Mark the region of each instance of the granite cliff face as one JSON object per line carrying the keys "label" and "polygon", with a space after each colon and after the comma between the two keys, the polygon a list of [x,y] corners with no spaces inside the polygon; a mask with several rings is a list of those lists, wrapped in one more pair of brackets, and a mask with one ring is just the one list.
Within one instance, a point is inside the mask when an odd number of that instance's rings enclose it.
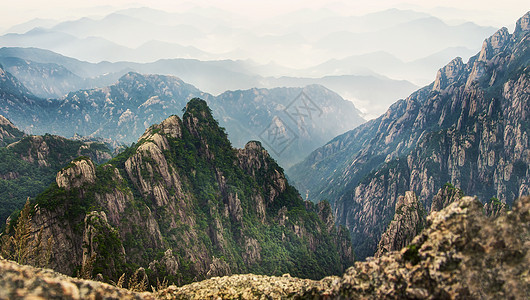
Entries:
{"label": "granite cliff face", "polygon": [[298,193],[287,181],[281,169],[259,142],[250,142],[242,149],[233,149],[224,131],[219,126],[203,100],[193,99],[187,105],[182,119],[172,116],[146,130],[137,143],[106,164],[97,166],[87,157],[78,158],[58,173],[55,184],[36,198],[35,228],[44,227],[43,237],[61,238],[54,247],[50,267],[62,273],[72,274],[93,257],[93,277],[100,273],[105,281],[116,280],[124,272],[128,274],[140,266],[148,270],[152,280],[165,277],[177,285],[210,277],[238,273],[282,274],[287,272],[303,277],[320,278],[328,274],[338,274],[353,262],[353,252],[347,232],[335,229],[330,204],[317,205],[303,200]]}
{"label": "granite cliff face", "polygon": [[374,256],[379,257],[387,252],[399,250],[408,245],[415,236],[419,234],[425,225],[425,211],[422,204],[419,201],[417,197],[413,192],[407,191],[404,196],[400,196],[397,201],[393,220],[391,221],[386,230],[382,235],[376,252]]}
{"label": "granite cliff face", "polygon": [[262,299],[266,298],[297,299],[526,299],[530,291],[529,279],[530,259],[530,196],[516,200],[513,210],[495,218],[485,217],[480,201],[470,197],[463,197],[442,210],[429,214],[424,232],[415,237],[409,246],[398,251],[387,252],[380,257],[364,262],[357,262],[340,277],[333,276],[317,281],[292,277],[286,274],[281,277],[272,277],[249,274],[217,277],[180,287],[171,286],[156,293],[134,293],[97,282],[75,279],[50,271],[20,265],[0,259],[0,298],[40,296],[46,298],[53,296],[65,299],[76,299],[90,297],[116,297],[128,299],[223,299]]}
{"label": "granite cliff face", "polygon": [[289,175],[301,191],[308,190],[310,199],[327,199],[331,202],[339,224],[343,224],[351,230],[355,249],[359,257],[364,258],[374,254],[385,225],[391,220],[399,196],[408,191],[414,191],[427,210],[432,206],[431,201],[440,187],[449,182],[469,195],[478,195],[480,199],[496,198],[510,206],[516,198],[530,193],[529,170],[530,155],[528,138],[530,126],[529,122],[530,52],[528,48],[530,36],[526,23],[530,12],[517,22],[513,35],[503,28],[484,42],[481,52],[464,64],[458,57],[439,71],[434,83],[415,92],[406,99],[396,102],[384,115],[334,139],[314,152],[303,162],[289,170]]}
{"label": "granite cliff face", "polygon": [[20,140],[24,135],[24,133],[17,128],[7,119],[1,115],[0,116],[0,147],[3,147],[13,142]]}

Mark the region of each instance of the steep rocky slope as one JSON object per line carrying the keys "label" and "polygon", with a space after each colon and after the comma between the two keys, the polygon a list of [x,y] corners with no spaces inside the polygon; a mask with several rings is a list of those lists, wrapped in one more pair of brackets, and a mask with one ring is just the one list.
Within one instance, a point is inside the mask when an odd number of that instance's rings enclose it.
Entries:
{"label": "steep rocky slope", "polygon": [[403,248],[409,244],[413,237],[419,234],[425,225],[425,211],[422,205],[419,201],[417,197],[413,192],[407,191],[404,196],[399,197],[396,204],[396,208],[393,219],[388,226],[385,232],[383,233],[379,242],[377,250],[374,256],[379,257],[387,252],[399,250]]}
{"label": "steep rocky slope", "polygon": [[316,150],[303,162],[289,170],[289,175],[302,191],[308,190],[309,198],[317,200],[326,199],[331,202],[339,224],[343,224],[351,230],[356,252],[361,259],[374,254],[381,235],[394,213],[398,196],[413,190],[426,208],[431,208],[431,199],[445,183],[450,182],[467,194],[476,195],[485,200],[494,197],[510,206],[516,198],[530,193],[529,170],[530,154],[528,137],[530,127],[528,114],[530,104],[528,91],[530,87],[529,12],[517,22],[514,33],[510,34],[505,27],[484,42],[481,52],[464,64],[458,57],[439,71],[434,83],[417,91],[406,99],[396,102],[384,115],[334,139],[324,146]]}
{"label": "steep rocky slope", "polygon": [[171,116],[159,124],[151,126],[134,145],[106,164],[97,166],[87,157],[80,157],[58,173],[55,184],[37,197],[33,220],[34,228],[44,227],[43,237],[52,237],[55,241],[50,267],[65,274],[72,274],[93,257],[93,277],[100,272],[106,281],[115,280],[124,272],[128,274],[141,266],[149,271],[152,279],[165,277],[172,283],[180,284],[220,275],[251,272],[261,274],[280,275],[287,272],[301,277],[320,278],[329,274],[338,274],[354,261],[348,232],[335,228],[329,204],[316,205],[302,200],[297,191],[287,181],[281,169],[259,142],[250,142],[242,149],[233,149],[224,131],[213,117],[205,101],[193,98],[187,105],[182,118]]}
{"label": "steep rocky slope", "polygon": [[11,143],[21,139],[24,135],[24,133],[17,128],[7,119],[1,115],[0,116],[0,147],[3,147]]}
{"label": "steep rocky slope", "polygon": [[99,164],[111,159],[111,152],[104,143],[73,141],[62,137],[51,135],[37,136],[29,135],[23,137],[23,133],[11,125],[5,125],[10,129],[7,141],[19,140],[4,147],[0,147],[0,228],[4,227],[6,219],[16,210],[21,209],[27,197],[34,197],[39,193],[45,190],[54,180],[56,172],[78,156],[88,156]]}
{"label": "steep rocky slope", "polygon": [[483,214],[481,203],[474,198],[466,197],[453,203],[444,209],[429,216],[426,229],[407,247],[399,251],[390,252],[367,262],[358,262],[341,277],[327,277],[319,281],[294,278],[288,275],[272,277],[249,274],[213,278],[181,287],[171,286],[155,294],[146,293],[138,294],[97,282],[74,279],[46,270],[23,266],[0,259],[0,298],[40,296],[45,297],[55,296],[65,299],[77,299],[90,296],[150,299],[156,296],[160,299],[262,299],[266,298],[299,299],[526,299],[530,291],[529,277],[530,261],[530,197],[520,198],[512,211],[494,219],[488,218]]}
{"label": "steep rocky slope", "polygon": [[[39,121],[47,119],[48,114],[47,113],[48,102],[45,100],[35,96],[16,78],[8,72],[0,65],[0,114],[7,118],[17,126],[27,132],[27,129],[30,129]],[[26,125],[21,127],[21,123]]]}

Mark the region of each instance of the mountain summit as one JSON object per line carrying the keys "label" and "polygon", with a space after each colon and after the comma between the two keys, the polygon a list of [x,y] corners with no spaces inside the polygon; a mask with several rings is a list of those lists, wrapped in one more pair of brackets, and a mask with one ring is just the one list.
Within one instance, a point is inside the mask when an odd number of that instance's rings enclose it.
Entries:
{"label": "mountain summit", "polygon": [[97,166],[87,157],[80,157],[59,172],[54,185],[37,197],[33,220],[35,228],[44,227],[44,238],[52,237],[55,241],[50,267],[63,273],[71,274],[90,261],[93,265],[92,277],[100,272],[105,280],[117,280],[123,272],[129,274],[139,267],[146,268],[152,278],[167,278],[174,283],[181,284],[210,277],[236,273],[277,274],[288,273],[302,277],[319,278],[329,274],[338,274],[354,261],[348,233],[335,227],[329,203],[317,205],[302,200],[295,188],[288,183],[281,169],[259,142],[250,142],[242,149],[233,149],[226,134],[213,117],[205,101],[193,98],[187,104],[182,118],[172,116],[146,130],[137,143],[106,164]]}

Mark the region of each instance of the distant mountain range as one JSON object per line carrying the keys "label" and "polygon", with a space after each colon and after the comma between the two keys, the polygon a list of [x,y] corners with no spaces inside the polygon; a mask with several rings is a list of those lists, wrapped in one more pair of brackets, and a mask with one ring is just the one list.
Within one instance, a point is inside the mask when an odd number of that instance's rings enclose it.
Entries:
{"label": "distant mountain range", "polygon": [[[8,29],[0,38],[0,45],[7,47],[33,47],[50,50],[60,54],[96,63],[101,61],[120,62],[127,61],[146,64],[118,63],[111,73],[120,72],[104,84],[108,86],[127,71],[174,75],[209,93],[218,94],[226,90],[247,89],[254,87],[270,88],[287,86],[300,87],[307,85],[309,81],[337,90],[345,98],[352,101],[371,118],[383,113],[389,103],[408,95],[420,85],[427,84],[439,66],[447,63],[455,56],[468,57],[477,51],[479,43],[494,32],[494,28],[468,23],[449,25],[431,15],[408,10],[391,9],[361,16],[341,16],[329,11],[305,11],[295,12],[257,23],[218,11],[213,22],[209,11],[190,11],[183,13],[171,13],[145,8],[136,8],[118,11],[101,17],[85,18],[63,22],[37,19]],[[371,76],[370,81],[388,92],[384,103],[369,90],[343,83],[346,75]],[[292,81],[282,79],[296,77],[303,85],[292,86]],[[400,88],[384,85],[390,80],[398,80]],[[65,94],[37,94],[46,97],[59,97]],[[36,62],[59,63],[15,56]],[[235,69],[224,70],[229,65],[237,65]],[[103,85],[81,86],[80,88],[99,87]],[[85,77],[66,66],[75,75]],[[295,57],[286,53],[302,53]],[[185,61],[181,59],[196,59],[201,61]]]}
{"label": "distant mountain range", "polygon": [[374,116],[380,111],[386,109],[389,102],[404,96],[416,89],[415,85],[405,81],[393,80],[377,74],[361,75],[342,75],[326,76],[318,78],[298,77],[265,77],[256,75],[261,72],[268,72],[266,66],[260,66],[247,61],[202,61],[191,59],[166,59],[144,64],[140,63],[124,62],[115,63],[103,62],[94,64],[63,56],[50,51],[33,48],[0,48],[0,64],[15,76],[34,94],[44,98],[58,98],[74,91],[106,86],[115,83],[120,77],[129,72],[133,71],[141,73],[173,75],[211,94],[219,94],[227,90],[233,90],[248,89],[256,87],[266,88],[283,87],[302,87],[313,84],[319,84],[338,92],[342,96],[364,107],[364,112],[369,116]]}
{"label": "distant mountain range", "polygon": [[[361,114],[351,102],[345,100],[330,90],[318,85],[311,85],[301,88],[256,89],[229,91],[216,96],[205,93],[173,76],[155,75],[143,75],[134,72],[130,72],[121,77],[116,83],[106,87],[76,91],[60,99],[44,99],[34,96],[11,74],[2,70],[4,80],[0,86],[0,112],[27,133],[38,134],[51,133],[67,137],[76,135],[109,138],[119,142],[134,143],[151,123],[158,122],[173,114],[180,114],[187,101],[194,97],[202,97],[211,105],[214,115],[227,130],[231,141],[238,147],[242,147],[249,140],[259,140],[263,142],[274,157],[285,166],[290,166],[333,137],[354,128],[364,122]],[[52,74],[57,83],[63,83],[67,86],[88,83],[56,64],[29,63],[24,70],[31,75],[31,71],[35,70],[36,74]],[[50,87],[51,78],[34,76],[33,87],[45,86]],[[65,59],[65,65],[69,65],[70,59]],[[76,64],[82,68],[84,64]]]}
{"label": "distant mountain range", "polygon": [[351,231],[356,252],[361,259],[374,254],[380,238],[393,216],[397,199],[408,191],[414,192],[427,211],[431,208],[431,199],[446,182],[462,190],[465,194],[476,195],[484,201],[493,200],[511,205],[517,197],[530,194],[529,142],[530,82],[530,11],[518,20],[513,35],[504,27],[483,42],[481,51],[465,63],[458,57],[439,70],[434,82],[392,105],[385,114],[337,137],[315,151],[301,163],[289,169],[288,173],[300,191],[307,191],[310,199],[317,201],[326,199],[331,202],[339,224],[347,226]]}

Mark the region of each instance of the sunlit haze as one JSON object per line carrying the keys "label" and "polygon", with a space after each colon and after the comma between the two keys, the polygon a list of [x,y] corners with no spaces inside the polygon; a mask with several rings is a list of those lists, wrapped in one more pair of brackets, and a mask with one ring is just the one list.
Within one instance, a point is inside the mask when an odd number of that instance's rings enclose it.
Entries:
{"label": "sunlit haze", "polygon": [[[226,85],[173,73],[206,91],[217,94],[227,89],[292,85],[299,86],[311,83],[322,84],[350,100],[370,118],[384,112],[390,103],[433,80],[437,70],[458,55],[465,60],[479,51],[483,40],[503,26],[513,31],[516,20],[528,10],[527,1],[421,1],[417,0],[347,1],[296,0],[242,1],[131,1],[127,0],[103,1],[22,0],[18,1],[4,1],[0,15],[0,47],[33,47],[50,50],[63,55],[94,63],[102,61],[116,62],[121,61],[148,63],[163,59],[197,59],[203,61],[232,60],[245,62],[245,74],[254,78],[248,83]],[[392,80],[383,90],[389,94],[379,95],[375,104],[373,92],[353,89],[344,76],[353,75]]]}

